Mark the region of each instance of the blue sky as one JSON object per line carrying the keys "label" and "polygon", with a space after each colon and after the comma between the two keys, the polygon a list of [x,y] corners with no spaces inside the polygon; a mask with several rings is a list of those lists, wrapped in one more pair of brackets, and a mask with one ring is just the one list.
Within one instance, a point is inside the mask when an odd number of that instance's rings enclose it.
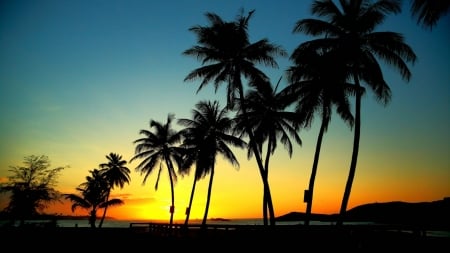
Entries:
{"label": "blue sky", "polygon": [[[289,53],[299,44],[309,38],[292,32],[295,22],[309,16],[309,1],[196,1],[54,0],[0,1],[0,178],[8,175],[8,166],[20,164],[24,156],[44,154],[49,156],[54,165],[70,165],[60,182],[64,190],[73,189],[84,180],[88,170],[105,161],[105,154],[116,152],[129,159],[134,153],[133,141],[138,138],[139,129],[148,129],[150,118],[164,122],[168,113],[175,113],[177,118],[190,117],[190,111],[200,99],[218,99],[224,104],[225,95],[221,89],[215,94],[212,85],[195,94],[199,83],[183,81],[187,74],[201,65],[196,59],[181,55],[183,51],[196,44],[194,34],[187,30],[194,25],[206,25],[205,12],[214,12],[226,20],[233,20],[242,7],[245,11],[256,10],[249,24],[250,41],[267,38],[273,43],[280,45]],[[450,158],[449,41],[449,16],[445,16],[432,31],[419,28],[410,16],[408,8],[404,8],[402,16],[390,17],[380,29],[401,32],[418,57],[416,64],[410,66],[412,77],[409,83],[401,80],[399,75],[386,68],[385,77],[392,90],[392,101],[385,107],[375,101],[370,93],[364,96],[361,146],[352,204],[375,201],[400,200],[414,201],[439,199],[450,195]],[[318,181],[330,187],[323,195],[323,202],[338,204],[342,196],[351,153],[352,133],[336,115],[324,141],[324,147]],[[318,128],[317,122],[311,129],[301,132],[303,146],[295,149],[293,160],[282,154],[275,166],[296,170],[299,183],[296,199],[300,199],[302,192],[307,186]],[[290,64],[287,58],[279,58],[279,69],[263,69],[275,83]],[[134,176],[133,189],[141,187],[141,178]],[[338,182],[328,182],[337,172],[342,179]],[[300,203],[289,207],[304,211]],[[337,160],[340,165],[338,172],[333,168]],[[255,205],[259,208],[260,199],[254,199]],[[253,160],[243,165],[255,166]],[[150,182],[144,193],[153,187]],[[372,183],[379,186],[364,188]],[[260,184],[260,179],[255,177],[256,185]],[[256,186],[257,195],[261,189]]]}

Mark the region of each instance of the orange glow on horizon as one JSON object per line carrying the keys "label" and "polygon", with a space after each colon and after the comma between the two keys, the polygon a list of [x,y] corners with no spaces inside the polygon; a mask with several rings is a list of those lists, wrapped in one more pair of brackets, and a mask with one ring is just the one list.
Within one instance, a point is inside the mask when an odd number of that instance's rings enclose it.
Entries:
{"label": "orange glow on horizon", "polygon": [[[444,178],[448,178],[448,170],[441,169],[441,174],[433,175],[423,174],[426,171],[409,169],[409,174],[396,175],[387,167],[379,166],[375,161],[368,159],[362,159],[355,178],[347,210],[360,205],[369,203],[398,201],[415,202],[435,201],[450,196],[448,185],[435,184]],[[208,215],[209,219],[215,218],[238,219],[257,219],[262,218],[262,185],[259,173],[253,160],[247,161],[241,157],[242,163],[239,171],[227,163],[219,161],[216,167]],[[120,220],[148,220],[169,221],[170,217],[171,195],[170,186],[165,171],[161,177],[158,190],[154,189],[156,175],[151,175],[146,185],[142,185],[142,177],[133,171],[131,175],[132,181],[122,189],[114,189],[110,198],[118,198],[124,200],[124,205],[108,207],[107,216]],[[292,212],[305,212],[307,206],[303,201],[303,192],[308,186],[310,170],[310,153],[302,153],[287,161],[285,154],[279,154],[282,162],[273,162],[268,178],[276,217]],[[315,186],[312,213],[334,214],[339,212],[348,169],[348,161],[337,158],[338,162],[330,162],[325,160],[320,164]],[[184,221],[186,208],[188,206],[193,183],[192,176],[179,177],[175,187],[175,204],[174,221]],[[202,220],[205,210],[209,176],[197,182],[189,220]],[[77,185],[84,180],[86,172],[68,169],[61,180],[62,184],[58,189],[65,193],[74,192]],[[89,210],[78,208],[72,213],[70,201],[50,205],[44,212],[50,214],[84,216],[88,215]],[[0,209],[5,207],[6,197],[4,193],[0,197]],[[68,179],[74,177],[79,174],[79,179],[70,185],[65,183]],[[322,156],[326,157],[330,151],[324,148]],[[103,213],[103,209],[99,209],[97,214],[100,218]]]}

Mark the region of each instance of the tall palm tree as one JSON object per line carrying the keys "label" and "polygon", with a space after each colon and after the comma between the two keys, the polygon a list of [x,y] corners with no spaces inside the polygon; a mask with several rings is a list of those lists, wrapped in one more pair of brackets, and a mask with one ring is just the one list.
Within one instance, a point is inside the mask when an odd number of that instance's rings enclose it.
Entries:
{"label": "tall palm tree", "polygon": [[290,85],[284,91],[297,100],[296,109],[297,113],[301,116],[303,127],[310,128],[316,113],[320,114],[321,124],[316,143],[316,147],[314,157],[308,188],[305,192],[304,200],[307,204],[304,224],[309,225],[312,207],[315,179],[317,172],[323,137],[328,128],[334,107],[342,119],[352,128],[353,126],[354,118],[351,112],[351,107],[349,97],[355,95],[356,91],[354,85],[347,83],[347,79],[345,65],[339,63],[339,59],[333,58],[333,52],[326,52],[326,53],[309,50],[305,51],[299,48],[292,53],[290,58],[296,64],[288,68],[287,73]]}
{"label": "tall palm tree", "polygon": [[64,194],[65,198],[69,200],[73,203],[71,207],[73,213],[79,206],[84,209],[89,210],[89,223],[92,229],[96,227],[95,223],[97,218],[97,213],[98,209],[123,204],[123,200],[115,198],[107,200],[108,185],[109,185],[105,178],[98,169],[94,169],[89,171],[91,175],[86,177],[86,181],[80,184],[76,189],[81,194]]}
{"label": "tall palm tree", "polygon": [[[375,1],[365,0],[339,0],[339,6],[330,0],[315,0],[312,5],[312,14],[325,19],[301,19],[296,23],[293,31],[321,37],[301,44],[297,48],[306,48],[324,51],[332,49],[339,55],[340,62],[346,66],[357,89],[363,85],[367,86],[374,92],[376,100],[386,105],[391,97],[391,91],[383,76],[382,70],[378,61],[382,60],[390,66],[396,69],[404,80],[409,81],[411,74],[406,62],[415,62],[416,56],[412,49],[404,41],[403,36],[399,33],[387,31],[378,32],[374,31],[385,19],[390,14],[396,14],[400,12],[400,2],[395,0],[379,0]],[[361,103],[362,94],[361,90],[356,94],[355,105],[354,139],[352,155],[349,173],[339,213],[338,225],[342,225],[348,202],[356,170],[360,139]]]}
{"label": "tall palm tree", "polygon": [[[129,184],[131,179],[129,173],[130,175],[130,168],[126,167],[127,161],[122,159],[122,156],[116,153],[109,153],[106,157],[109,162],[100,164],[99,167],[101,168],[100,172],[105,178],[108,183],[108,187],[106,197],[106,201],[108,201],[110,196],[111,191],[116,187],[124,188],[125,183]],[[101,219],[99,224],[99,228],[101,228],[107,213],[107,206],[104,209],[103,215]]]}
{"label": "tall palm tree", "polygon": [[182,162],[183,150],[179,145],[182,139],[182,136],[179,132],[172,128],[172,122],[175,116],[169,113],[165,124],[154,120],[150,120],[150,127],[154,132],[144,129],[140,130],[140,134],[145,136],[134,141],[135,146],[135,155],[129,160],[131,162],[137,159],[143,159],[136,168],[137,171],[144,175],[143,184],[145,184],[148,177],[159,164],[158,174],[155,186],[155,190],[157,190],[161,172],[165,164],[169,176],[171,191],[170,222],[170,228],[173,224],[173,217],[175,208],[174,204],[175,200],[174,189],[174,185],[177,181],[177,172],[175,171],[174,164],[176,165],[178,169],[182,167],[183,161]]}
{"label": "tall palm tree", "polygon": [[429,29],[432,30],[432,28],[436,26],[438,22],[443,16],[447,15],[450,9],[450,1],[446,0],[412,0],[411,2],[410,9],[412,17],[416,19],[417,24]]}
{"label": "tall palm tree", "polygon": [[230,145],[241,148],[245,147],[245,142],[241,139],[232,135],[234,121],[227,116],[229,111],[225,108],[220,108],[219,101],[199,101],[192,112],[192,119],[179,119],[178,123],[186,127],[182,131],[184,137],[185,137],[183,146],[189,150],[190,157],[195,164],[195,175],[186,219],[185,224],[189,223],[188,222],[196,181],[204,177],[209,174],[210,176],[207,194],[207,200],[201,227],[205,229],[210,204],[211,194],[214,176],[217,155],[222,155],[228,161],[238,169],[239,163],[229,146]]}
{"label": "tall palm tree", "polygon": [[[254,43],[249,42],[248,29],[248,23],[254,12],[250,11],[246,17],[241,13],[234,22],[226,22],[215,13],[205,13],[209,22],[209,26],[193,26],[189,30],[197,36],[198,45],[192,47],[184,51],[183,55],[192,56],[201,61],[203,66],[192,71],[185,77],[184,81],[192,81],[198,79],[203,79],[197,91],[198,92],[209,83],[213,82],[216,89],[223,83],[227,83],[227,108],[234,109],[236,99],[240,104],[244,99],[244,89],[241,78],[242,74],[246,80],[268,80],[268,77],[260,70],[256,66],[256,64],[263,64],[266,66],[278,68],[278,66],[275,60],[275,56],[286,56],[287,54],[280,46],[270,43],[268,39],[262,39]],[[252,144],[252,148],[255,152],[255,157],[262,180],[266,196],[271,199],[269,185],[264,176],[264,166],[257,145]],[[275,221],[273,205],[269,206],[272,225]],[[253,139],[253,134],[250,127],[246,126],[249,138]],[[245,106],[241,106],[241,111],[246,112]]]}
{"label": "tall palm tree", "polygon": [[[266,150],[264,164],[264,178],[268,181],[269,166],[271,157],[274,153],[277,147],[278,138],[288,151],[289,156],[292,156],[293,151],[293,147],[290,136],[294,139],[297,144],[301,145],[301,139],[297,132],[297,128],[299,117],[295,112],[288,111],[287,108],[290,104],[290,100],[283,96],[283,92],[276,92],[281,79],[281,77],[275,88],[273,88],[271,82],[261,81],[257,83],[250,83],[251,89],[247,93],[243,104],[247,110],[245,114],[240,110],[237,115],[237,121],[236,128],[240,135],[244,135],[248,132],[244,130],[246,125],[251,126],[254,136],[250,141],[255,143],[258,147],[258,151],[263,158],[263,147],[265,144]],[[263,204],[264,224],[267,224],[267,216],[269,200],[264,191],[263,198]],[[250,158],[254,153],[254,149],[248,149],[248,157]]]}

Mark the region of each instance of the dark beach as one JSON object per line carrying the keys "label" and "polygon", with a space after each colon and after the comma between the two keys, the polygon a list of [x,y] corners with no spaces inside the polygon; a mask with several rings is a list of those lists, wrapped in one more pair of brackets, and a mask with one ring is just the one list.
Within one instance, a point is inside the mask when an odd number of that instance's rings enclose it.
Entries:
{"label": "dark beach", "polygon": [[140,228],[70,228],[56,227],[52,228],[38,227],[4,227],[0,228],[0,236],[3,248],[19,251],[26,250],[54,252],[83,250],[96,251],[115,251],[145,250],[151,251],[158,250],[176,250],[225,251],[273,250],[277,252],[284,251],[345,250],[353,252],[382,251],[405,251],[444,252],[450,250],[450,237],[430,236],[426,234],[392,230],[380,229],[373,227],[357,227],[349,225],[340,228],[333,226],[277,226],[270,228],[257,225],[226,229],[208,229],[205,233],[198,229],[190,229],[186,232],[179,229],[160,231],[152,231]]}

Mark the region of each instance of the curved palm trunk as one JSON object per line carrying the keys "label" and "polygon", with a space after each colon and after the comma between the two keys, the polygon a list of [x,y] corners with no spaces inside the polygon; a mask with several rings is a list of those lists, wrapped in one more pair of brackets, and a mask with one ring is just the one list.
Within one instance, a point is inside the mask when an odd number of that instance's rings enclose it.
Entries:
{"label": "curved palm trunk", "polygon": [[[355,126],[354,139],[352,157],[349,172],[348,178],[347,180],[343,197],[337,222],[337,225],[340,226],[342,225],[345,218],[348,203],[355,174],[357,162],[359,147],[361,118],[360,120],[361,108],[361,92],[357,92],[355,106]],[[355,84],[359,89],[359,80],[355,77]]]}
{"label": "curved palm trunk", "polygon": [[304,225],[309,225],[310,221],[311,214],[312,208],[313,197],[315,178],[317,173],[317,169],[320,155],[322,141],[325,130],[326,121],[325,120],[325,113],[321,124],[321,125],[317,141],[312,170],[311,169],[311,174],[309,184],[307,195],[305,196],[305,200],[307,203]]}
{"label": "curved palm trunk", "polygon": [[169,228],[172,229],[173,223],[173,219],[175,208],[174,203],[175,199],[174,194],[174,183],[172,174],[173,168],[173,166],[171,160],[166,158],[166,162],[168,169],[169,177],[170,181],[171,193],[171,199],[170,214]]}
{"label": "curved palm trunk", "polygon": [[[265,206],[263,210],[264,220],[264,225],[268,225],[266,223],[268,218],[267,217],[267,211],[264,211],[267,209],[269,213],[269,219],[270,225],[275,225],[275,218],[273,204],[269,185],[267,175],[266,177],[267,172],[265,171],[264,166],[262,163],[262,159],[260,155],[259,150],[256,144],[252,145],[254,151],[259,170],[263,183],[263,205]],[[249,134],[250,138],[253,138],[253,135],[250,130]]]}
{"label": "curved palm trunk", "polygon": [[169,225],[170,223],[170,228],[172,228],[173,222],[174,210],[175,212],[174,201],[175,197],[174,196],[174,188],[173,181],[172,177],[170,177],[171,193],[171,201],[170,214],[170,218]]}
{"label": "curved palm trunk", "polygon": [[211,171],[209,185],[208,184],[207,200],[204,215],[201,226],[202,230],[206,229],[206,225],[208,214],[210,202],[212,187],[213,180],[214,174],[214,166]]}
{"label": "curved palm trunk", "polygon": [[271,226],[275,226],[275,217],[273,204],[272,200],[271,195],[269,184],[267,178],[264,178],[263,181],[264,186],[265,190],[265,194],[267,199],[267,206],[269,213],[269,221]]}
{"label": "curved palm trunk", "polygon": [[191,191],[190,197],[189,204],[186,211],[186,216],[184,224],[186,228],[187,228],[189,220],[191,208],[193,200],[195,190],[196,186],[197,179],[196,179],[194,175],[194,180],[193,185]]}
{"label": "curved palm trunk", "polygon": [[[97,227],[101,228],[103,224],[104,220],[106,216],[108,205],[106,205],[104,209],[102,217],[99,223],[99,226]],[[108,202],[111,190],[109,187],[106,199],[106,203]]]}
{"label": "curved palm trunk", "polygon": [[[269,163],[270,159],[270,152],[272,145],[272,143],[269,138],[267,147],[265,163],[265,168],[264,172],[265,172],[264,176],[268,182]],[[269,198],[267,198],[266,193],[266,191],[264,191],[263,194],[263,209],[264,221],[264,225],[267,225],[267,212],[270,211],[268,207],[269,207]],[[270,205],[272,205],[272,202],[270,202]],[[273,221],[274,223],[276,222],[274,221]]]}
{"label": "curved palm trunk", "polygon": [[[265,203],[265,199],[267,199],[267,206],[269,213],[270,225],[275,225],[275,218],[273,205],[270,190],[269,184],[266,176],[264,175],[266,174],[262,160],[260,152],[256,143],[252,141],[250,141],[252,149],[256,159],[258,167],[263,183],[264,190],[263,200],[263,204]],[[247,115],[245,104],[243,103],[244,97],[243,89],[239,89],[240,103],[244,116]],[[249,140],[253,140],[254,138],[253,132],[249,126],[246,126],[246,131],[249,136]],[[240,77],[236,80],[240,82]],[[267,220],[267,217],[264,217],[264,220]]]}

